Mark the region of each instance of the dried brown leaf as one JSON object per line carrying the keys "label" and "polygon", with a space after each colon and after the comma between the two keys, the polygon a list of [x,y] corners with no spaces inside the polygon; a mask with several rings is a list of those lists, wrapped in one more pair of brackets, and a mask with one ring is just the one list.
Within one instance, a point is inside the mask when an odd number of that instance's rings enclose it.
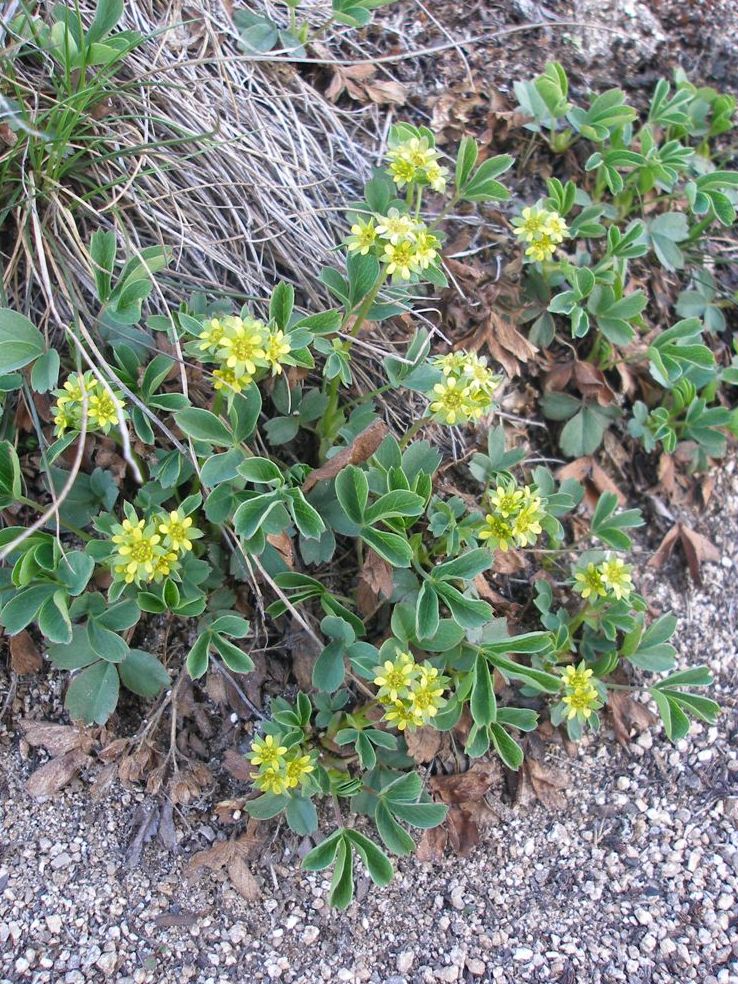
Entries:
{"label": "dried brown leaf", "polygon": [[250,782],[252,767],[244,755],[233,748],[226,750],[223,760],[223,765],[232,777],[241,782]]}
{"label": "dried brown leaf", "polygon": [[680,532],[680,524],[676,523],[663,538],[659,546],[648,562],[648,566],[656,568],[661,568],[664,564],[671,554],[679,538]]}
{"label": "dried brown leaf", "polygon": [[294,569],[294,553],[291,538],[284,532],[275,534],[267,534],[266,540],[275,548],[289,569]]}
{"label": "dried brown leaf", "polygon": [[260,898],[262,894],[260,886],[257,880],[244,860],[239,856],[235,856],[227,863],[227,871],[230,879],[234,887],[241,896],[248,901],[256,901]]}
{"label": "dried brown leaf", "polygon": [[356,437],[349,446],[340,450],[322,466],[311,473],[303,483],[302,491],[307,493],[320,481],[333,479],[345,467],[350,464],[359,465],[372,456],[388,433],[388,427],[384,421],[378,419]]}
{"label": "dried brown leaf", "polygon": [[58,792],[72,780],[81,768],[90,762],[89,756],[80,748],[73,748],[52,759],[36,770],[27,781],[26,788],[29,794],[35,798],[51,796]]}
{"label": "dried brown leaf", "polygon": [[432,761],[440,750],[442,742],[442,733],[432,727],[423,727],[413,730],[408,730],[406,737],[407,750],[410,756],[420,764],[426,764]]}
{"label": "dried brown leaf", "polygon": [[390,597],[393,590],[393,571],[391,565],[372,550],[368,548],[359,577],[357,588],[357,605],[363,617],[370,617],[377,609],[382,600]]}
{"label": "dried brown leaf", "polygon": [[693,581],[697,585],[702,585],[701,564],[705,562],[719,562],[721,554],[717,547],[705,537],[683,524],[680,524],[680,539],[687,561],[689,571]]}
{"label": "dried brown leaf", "polygon": [[538,350],[527,338],[520,333],[511,320],[497,312],[490,312],[486,340],[489,351],[494,359],[502,364],[508,376],[512,378],[522,372],[522,363],[527,363],[534,357]]}
{"label": "dried brown leaf", "polygon": [[11,637],[9,642],[11,670],[18,674],[24,674],[37,673],[43,665],[43,660],[33,640],[27,631],[23,630],[17,634]]}
{"label": "dried brown leaf", "polygon": [[528,754],[525,759],[520,775],[520,779],[516,793],[516,802],[528,804],[537,798],[548,810],[562,810],[566,805],[566,799],[563,791],[570,786],[569,777],[557,767],[545,764]]}
{"label": "dried brown leaf", "polygon": [[51,756],[58,756],[74,749],[79,748],[88,753],[94,744],[92,738],[83,730],[74,726],[57,724],[49,722],[24,719],[20,723],[26,741],[33,747],[43,747]]}
{"label": "dried brown leaf", "polygon": [[657,718],[646,705],[638,701],[625,691],[619,691],[609,690],[607,707],[611,717],[616,738],[621,745],[626,746],[630,743],[630,734],[633,727],[639,733],[644,731],[654,724]]}

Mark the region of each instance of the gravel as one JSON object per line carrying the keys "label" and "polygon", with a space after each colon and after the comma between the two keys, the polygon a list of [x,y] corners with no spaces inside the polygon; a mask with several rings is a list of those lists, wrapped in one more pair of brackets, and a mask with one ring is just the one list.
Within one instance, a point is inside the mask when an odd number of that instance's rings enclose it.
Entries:
{"label": "gravel", "polygon": [[[296,984],[330,981],[423,984],[440,981],[543,982],[736,984],[738,980],[738,777],[735,620],[738,603],[738,502],[733,461],[719,476],[709,507],[698,519],[685,517],[721,548],[721,563],[704,566],[705,586],[692,588],[677,556],[659,573],[645,567],[649,552],[640,552],[641,586],[657,609],[672,609],[679,617],[680,666],[706,662],[717,677],[716,695],[725,709],[716,728],[693,724],[689,737],[673,748],[657,726],[620,748],[609,729],[582,742],[574,759],[552,744],[551,762],[569,775],[565,809],[551,813],[540,804],[508,810],[469,858],[449,857],[437,865],[404,860],[388,890],[371,889],[360,872],[356,901],[344,915],[327,906],[329,882],[319,874],[306,874],[278,836],[254,870],[262,882],[263,900],[247,904],[224,876],[202,875],[188,885],[182,871],[194,844],[212,840],[216,819],[195,806],[177,818],[180,852],[173,857],[153,843],[145,846],[142,866],[129,873],[122,866],[138,794],[117,789],[95,803],[81,778],[50,801],[33,804],[22,786],[34,766],[22,756],[18,734],[0,731],[0,980],[79,984],[112,980],[125,984],[173,981],[212,984],[276,980]],[[34,702],[58,702],[58,696],[36,686]]]}

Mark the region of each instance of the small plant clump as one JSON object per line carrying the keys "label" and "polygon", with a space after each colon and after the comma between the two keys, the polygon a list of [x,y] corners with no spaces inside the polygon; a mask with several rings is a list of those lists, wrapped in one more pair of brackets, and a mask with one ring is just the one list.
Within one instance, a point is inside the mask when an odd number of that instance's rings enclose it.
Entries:
{"label": "small plant clump", "polygon": [[[66,325],[67,352],[60,354],[25,316],[0,310],[4,438],[0,445],[0,497],[39,520],[0,530],[0,623],[10,637],[34,625],[54,666],[71,674],[65,706],[76,721],[104,724],[116,708],[121,686],[150,699],[172,682],[157,654],[130,645],[155,615],[191,637],[183,672],[200,681],[214,666],[230,676],[252,672],[256,618],[261,638],[278,639],[294,618],[316,648],[310,687],[274,698],[247,755],[255,795],[245,805],[253,819],[281,816],[301,836],[317,833],[319,800],[331,803],[335,826],[302,861],[307,870],[333,869],[331,901],[345,908],[353,896],[355,857],[379,886],[393,877],[388,854],[405,855],[415,848],[410,830],[442,824],[448,807],[432,800],[408,752],[407,737],[422,728],[461,735],[468,757],[496,754],[511,771],[522,767],[525,735],[546,718],[574,741],[599,728],[611,692],[643,693],[657,705],[667,736],[676,742],[688,733],[690,716],[712,724],[719,707],[696,690],[712,683],[705,666],[675,671],[674,617],[652,617],[627,556],[643,517],[605,490],[587,513],[581,481],[557,477],[521,446],[512,447],[497,414],[507,375],[470,348],[433,353],[429,332],[418,326],[403,349],[382,352],[382,383],[367,394],[357,374],[357,342],[367,325],[412,318],[415,300],[448,287],[443,258],[445,217],[457,206],[508,202],[511,193],[500,179],[515,163],[507,153],[485,158],[469,136],[447,164],[430,129],[400,122],[390,128],[386,159],[348,210],[340,260],[320,275],[332,305],[316,312],[300,309],[292,283],[278,282],[269,298],[239,307],[216,293],[185,298],[176,310],[144,317],[141,309],[169,255],[158,247],[129,259],[118,273],[115,233],[99,230],[88,245],[101,318],[118,330],[115,345],[93,340],[79,320]],[[587,363],[601,375],[615,368],[624,352],[644,389],[624,430],[649,451],[693,440],[695,468],[722,450],[736,414],[721,404],[721,385],[738,381],[736,366],[720,368],[710,343],[721,332],[723,304],[706,272],[709,227],[734,222],[738,175],[710,161],[710,139],[731,127],[734,104],[678,78],[676,91],[660,82],[643,124],[618,89],[592,98],[585,108],[570,103],[564,70],[552,64],[541,77],[516,89],[532,130],[558,155],[576,143],[591,144],[583,184],[551,177],[540,200],[513,210],[508,249],[523,265],[525,320],[538,347],[591,338]],[[545,394],[543,412],[562,423],[560,446],[570,456],[591,455],[626,407],[574,397],[560,389]],[[533,572],[525,630],[512,632],[491,605],[484,575],[513,553]],[[685,278],[679,322],[661,332],[647,321],[643,269],[649,261]],[[289,29],[243,15],[244,43],[261,51],[309,40],[289,2]],[[64,51],[76,67],[104,55],[112,61],[135,38],[107,34],[100,25]],[[485,447],[463,461],[445,460],[430,438],[455,428],[486,435]],[[13,430],[13,401],[50,394],[51,410],[30,433]],[[393,391],[414,408],[404,429],[385,426],[379,397]],[[333,0],[334,21],[365,24],[378,2]],[[50,505],[28,496],[21,456],[39,461]],[[101,441],[122,460],[127,477],[118,481],[105,466],[82,470]],[[374,571],[375,605],[361,610],[356,597],[357,577]],[[452,465],[466,491],[450,494],[438,474]],[[243,601],[257,581],[260,601]],[[367,837],[348,817],[364,817]]]}

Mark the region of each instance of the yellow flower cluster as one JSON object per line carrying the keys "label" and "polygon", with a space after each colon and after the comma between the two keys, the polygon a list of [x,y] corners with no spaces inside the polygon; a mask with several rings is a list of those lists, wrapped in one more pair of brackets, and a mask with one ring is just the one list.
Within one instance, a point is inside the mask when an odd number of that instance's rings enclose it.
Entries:
{"label": "yellow flower cluster", "polygon": [[491,548],[506,551],[512,546],[524,547],[533,545],[542,531],[541,521],[546,515],[541,497],[532,486],[517,487],[514,483],[506,486],[498,486],[495,491],[488,494],[490,510],[485,516],[484,522],[477,533],[477,537]]}
{"label": "yellow flower cluster", "polygon": [[192,542],[204,534],[193,526],[193,518],[184,516],[181,510],[175,510],[168,513],[156,514],[146,519],[139,519],[134,510],[129,507],[126,518],[121,523],[113,525],[111,540],[117,549],[109,560],[115,577],[129,584],[156,583],[171,575],[177,575],[180,562],[183,556],[192,549]]}
{"label": "yellow flower cluster", "polygon": [[529,244],[526,250],[526,255],[539,262],[551,259],[558,245],[570,235],[565,219],[557,212],[544,209],[539,206],[525,207],[520,216],[513,219],[516,235],[524,242]]}
{"label": "yellow flower cluster", "polygon": [[398,188],[402,188],[410,184],[429,186],[436,191],[441,192],[445,191],[448,174],[448,169],[438,163],[440,155],[427,136],[411,136],[388,149],[387,158],[389,163],[388,170]]}
{"label": "yellow flower cluster", "polygon": [[87,431],[101,431],[106,434],[119,423],[119,411],[126,417],[122,395],[115,390],[109,391],[90,370],[83,374],[75,373],[69,375],[62,388],[55,391],[56,401],[54,412],[55,434],[61,438],[67,430],[79,430],[81,426],[83,405],[85,396],[87,403]]}
{"label": "yellow flower cluster", "polygon": [[591,562],[582,570],[575,572],[575,581],[574,588],[585,600],[591,597],[593,600],[611,595],[618,600],[627,599],[633,590],[632,573],[632,568],[624,563],[620,558],[609,556],[599,564]]}
{"label": "yellow flower cluster", "polygon": [[269,328],[260,320],[235,316],[224,316],[206,321],[200,334],[198,349],[203,356],[219,364],[213,372],[215,390],[225,389],[239,393],[251,384],[258,369],[267,369],[274,375],[282,374],[285,357],[291,352],[290,340],[283,331],[274,327]]}
{"label": "yellow flower cluster", "polygon": [[430,232],[424,223],[395,208],[390,208],[386,216],[376,215],[365,220],[360,218],[351,227],[351,234],[346,240],[349,252],[357,252],[364,256],[371,253],[386,265],[386,274],[396,280],[410,280],[413,274],[419,274],[430,267],[437,259],[440,242],[436,236]]}
{"label": "yellow flower cluster", "polygon": [[593,711],[602,706],[602,701],[598,691],[591,681],[593,671],[582,662],[578,667],[568,666],[564,669],[562,676],[565,692],[562,699],[567,708],[567,716],[569,720],[579,716],[586,721],[591,715]]}
{"label": "yellow flower cluster", "polygon": [[262,792],[280,795],[303,784],[315,768],[311,755],[305,753],[300,745],[289,748],[281,743],[282,737],[269,734],[263,737],[255,737],[248,757],[252,765],[257,766],[259,771],[250,774],[255,786]]}
{"label": "yellow flower cluster", "polygon": [[401,731],[429,724],[446,702],[443,694],[448,682],[428,661],[418,664],[410,653],[400,651],[394,660],[387,660],[380,666],[374,668],[375,675],[374,684],[379,688],[377,695],[379,701],[385,708],[384,720]]}
{"label": "yellow flower cluster", "polygon": [[433,387],[433,399],[430,405],[430,411],[442,422],[450,425],[467,423],[472,420],[477,420],[492,410],[494,403],[494,395],[502,379],[487,366],[487,361],[473,353],[459,351],[435,358],[432,364],[441,369],[444,379]]}

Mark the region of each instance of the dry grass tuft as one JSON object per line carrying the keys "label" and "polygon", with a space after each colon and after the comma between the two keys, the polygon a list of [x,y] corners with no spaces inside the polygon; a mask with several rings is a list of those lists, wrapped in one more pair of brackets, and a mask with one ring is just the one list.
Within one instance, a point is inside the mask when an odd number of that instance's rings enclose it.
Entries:
{"label": "dry grass tuft", "polygon": [[[224,4],[163,4],[150,0],[127,4],[122,27],[138,30],[149,38],[126,58],[116,78],[114,98],[94,111],[83,179],[65,181],[38,194],[39,175],[23,174],[24,194],[4,219],[0,244],[5,302],[33,316],[43,328],[68,319],[75,308],[91,318],[92,273],[86,245],[95,228],[113,228],[131,255],[151,244],[167,245],[175,251],[172,271],[158,300],[177,303],[187,291],[218,287],[240,299],[267,294],[277,279],[295,280],[308,300],[318,298],[317,272],[344,231],[341,204],[351,199],[370,167],[361,147],[378,143],[379,117],[375,106],[348,114],[324,99],[291,64],[245,58]],[[29,110],[52,98],[47,82],[49,65],[37,59],[15,58],[13,70]],[[82,18],[89,21],[95,5],[93,0],[79,0]],[[11,150],[0,145],[0,159]]]}

